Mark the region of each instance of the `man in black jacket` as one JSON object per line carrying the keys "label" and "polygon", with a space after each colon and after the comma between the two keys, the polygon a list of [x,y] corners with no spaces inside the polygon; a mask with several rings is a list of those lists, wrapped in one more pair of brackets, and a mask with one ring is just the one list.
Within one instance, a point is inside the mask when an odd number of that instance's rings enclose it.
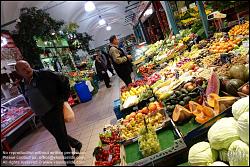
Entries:
{"label": "man in black jacket", "polygon": [[115,70],[117,74],[123,81],[126,85],[127,87],[131,82],[132,84],[131,74],[133,70],[132,69],[132,62],[131,64],[132,56],[130,55],[126,55],[123,50],[118,47],[119,41],[116,35],[112,35],[114,36],[111,36],[109,40],[110,40],[109,53],[111,57],[112,62]]}
{"label": "man in black jacket", "polygon": [[82,146],[81,142],[73,138],[67,134],[63,113],[63,103],[68,100],[70,92],[69,82],[68,78],[62,75],[51,72],[52,71],[44,70],[36,71],[31,68],[28,62],[21,60],[16,63],[16,71],[24,80],[20,84],[23,93],[35,114],[38,115],[42,123],[45,127],[55,138],[58,146],[64,156],[64,160],[67,166],[74,166],[74,157],[73,158],[71,147],[74,148],[77,153],[75,156],[78,156]]}

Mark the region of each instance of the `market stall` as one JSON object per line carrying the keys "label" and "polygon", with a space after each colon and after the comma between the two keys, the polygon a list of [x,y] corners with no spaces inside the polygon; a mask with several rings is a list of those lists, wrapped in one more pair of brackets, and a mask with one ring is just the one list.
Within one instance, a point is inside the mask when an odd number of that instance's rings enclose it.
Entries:
{"label": "market stall", "polygon": [[2,32],[1,35],[1,143],[3,147],[3,150],[10,151],[11,148],[10,143],[10,139],[14,140],[13,139],[13,135],[16,135],[16,131],[21,129],[24,131],[23,127],[28,121],[32,128],[36,126],[35,121],[35,115],[32,111],[23,95],[21,95],[17,87],[13,83],[19,78],[16,74],[14,66],[17,60],[23,59],[21,55],[19,49],[15,45],[9,33],[7,32]]}
{"label": "market stall", "polygon": [[[216,33],[211,38],[189,43],[195,39],[195,37],[190,29],[181,30],[176,36],[171,36],[148,46],[146,51],[142,52],[143,62],[137,69],[143,78],[132,83],[127,87],[122,87],[119,100],[115,101],[114,108],[118,120],[116,125],[110,126],[104,128],[105,132],[100,134],[100,143],[94,153],[96,159],[94,165],[163,165],[195,165],[195,153],[192,158],[192,146],[196,143],[209,140],[209,142],[213,141],[216,146],[218,145],[214,139],[210,139],[209,132],[218,123],[227,117],[231,117],[234,110],[234,106],[241,100],[248,98],[249,92],[249,71],[248,66],[249,58],[249,47],[247,44],[249,41],[249,22],[247,21],[231,28],[228,32]],[[204,164],[209,165],[216,161],[220,160],[231,165],[234,163],[232,159],[226,161],[216,157],[209,161],[204,159]],[[210,142],[212,148],[216,147]],[[241,147],[236,145],[231,147]],[[244,161],[239,157],[240,161]],[[169,158],[170,160],[164,161]]]}

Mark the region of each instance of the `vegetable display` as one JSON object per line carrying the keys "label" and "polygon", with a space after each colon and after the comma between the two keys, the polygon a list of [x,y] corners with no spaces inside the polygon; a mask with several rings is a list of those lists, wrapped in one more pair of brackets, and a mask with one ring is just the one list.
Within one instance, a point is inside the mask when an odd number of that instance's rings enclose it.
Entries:
{"label": "vegetable display", "polygon": [[249,166],[249,146],[245,143],[240,140],[235,140],[230,146],[228,150],[228,157],[230,166]]}
{"label": "vegetable display", "polygon": [[234,118],[230,117],[228,118],[222,118],[219,120],[209,129],[208,133],[208,137],[209,143],[210,143],[212,148],[218,150],[224,149],[228,149],[228,148],[233,141],[240,139],[240,138],[237,131],[237,122]]}
{"label": "vegetable display", "polygon": [[242,113],[247,112],[249,112],[249,96],[248,96],[246,97],[245,97],[239,100],[232,105],[232,113],[235,119],[238,120]]}
{"label": "vegetable display", "polygon": [[238,133],[240,137],[241,140],[248,144],[249,144],[249,112],[245,112],[243,113],[242,113],[238,120]]}
{"label": "vegetable display", "polygon": [[188,158],[189,163],[193,166],[207,166],[212,163],[216,160],[218,156],[218,152],[214,150],[211,148],[209,143],[207,142],[199,142],[191,147],[189,151]]}

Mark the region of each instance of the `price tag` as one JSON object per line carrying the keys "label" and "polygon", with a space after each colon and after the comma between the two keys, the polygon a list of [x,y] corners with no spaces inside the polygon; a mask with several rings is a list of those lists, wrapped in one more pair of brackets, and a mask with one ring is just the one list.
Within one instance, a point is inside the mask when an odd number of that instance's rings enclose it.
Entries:
{"label": "price tag", "polygon": [[178,79],[179,79],[180,74],[179,73],[176,69],[175,74],[175,78]]}
{"label": "price tag", "polygon": [[111,162],[112,158],[112,154],[109,154],[108,161]]}
{"label": "price tag", "polygon": [[221,61],[223,64],[230,63],[231,63],[231,57],[227,54],[221,54],[220,57]]}
{"label": "price tag", "polygon": [[134,108],[133,106],[133,110],[138,110],[138,106],[135,106]]}
{"label": "price tag", "polygon": [[187,7],[186,6],[181,8],[181,12],[185,13],[187,11]]}
{"label": "price tag", "polygon": [[189,6],[189,8],[195,8],[196,6],[196,4],[195,3],[191,3]]}
{"label": "price tag", "polygon": [[155,101],[155,98],[153,97],[148,100],[151,102]]}
{"label": "price tag", "polygon": [[249,40],[247,41],[243,41],[242,43],[243,47],[248,48],[249,48]]}
{"label": "price tag", "polygon": [[137,141],[137,138],[133,138],[132,141],[133,143]]}

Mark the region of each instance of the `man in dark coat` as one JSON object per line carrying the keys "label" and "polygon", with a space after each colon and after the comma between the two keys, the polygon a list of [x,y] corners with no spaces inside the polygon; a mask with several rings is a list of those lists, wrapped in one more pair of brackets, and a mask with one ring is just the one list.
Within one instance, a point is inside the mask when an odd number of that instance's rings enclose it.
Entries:
{"label": "man in dark coat", "polygon": [[94,55],[95,62],[95,66],[97,74],[99,78],[104,80],[106,87],[109,88],[111,87],[110,83],[110,79],[107,73],[107,69],[106,67],[101,60],[100,54],[95,54],[97,55]]}
{"label": "man in dark coat", "polygon": [[113,65],[115,70],[117,74],[123,81],[128,87],[129,83],[132,83],[131,75],[132,69],[132,62],[131,64],[132,56],[130,55],[126,55],[123,50],[118,47],[119,41],[116,35],[112,35],[114,36],[111,36],[109,40],[110,40],[109,54],[110,54]]}
{"label": "man in dark coat", "polygon": [[68,78],[60,74],[47,70],[42,70],[38,71],[31,68],[28,62],[21,60],[16,63],[16,71],[24,80],[19,82],[22,92],[27,99],[29,104],[34,112],[40,119],[45,128],[55,137],[58,146],[60,150],[64,156],[64,160],[67,166],[74,166],[74,159],[71,148],[75,148],[75,151],[79,153],[74,156],[78,156],[82,146],[81,142],[68,135],[67,132],[64,120],[63,110],[63,106],[64,102],[68,100],[70,93],[70,89],[69,82]]}

